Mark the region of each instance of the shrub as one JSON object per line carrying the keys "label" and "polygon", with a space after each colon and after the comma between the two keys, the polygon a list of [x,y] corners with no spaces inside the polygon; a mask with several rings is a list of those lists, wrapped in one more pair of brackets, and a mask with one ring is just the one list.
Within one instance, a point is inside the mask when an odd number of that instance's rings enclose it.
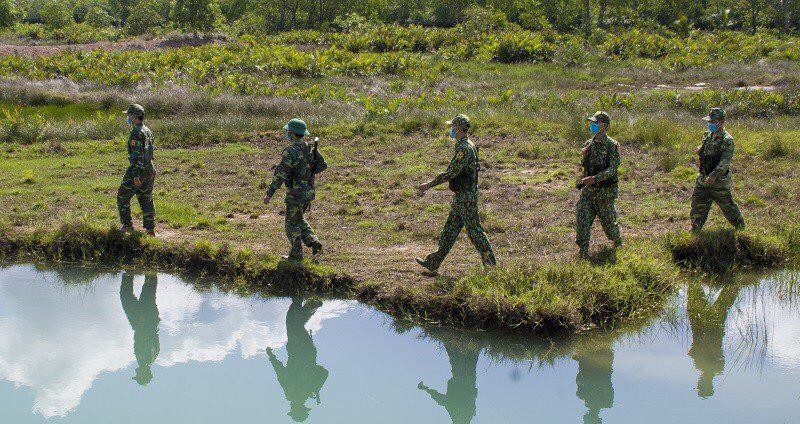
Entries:
{"label": "shrub", "polygon": [[723,273],[735,268],[769,268],[785,262],[790,255],[786,245],[774,237],[746,232],[738,232],[731,229],[712,229],[696,235],[688,233],[672,235],[667,238],[667,244],[671,251],[674,261],[682,266],[693,267],[708,271]]}
{"label": "shrub", "polygon": [[552,62],[555,51],[555,46],[545,41],[541,35],[524,32],[509,32],[498,35],[497,44],[492,56],[493,61],[505,63],[526,62]]}
{"label": "shrub", "polygon": [[780,134],[775,133],[771,135],[769,139],[765,143],[762,155],[766,160],[772,160],[777,158],[781,158],[789,156],[793,156],[796,154],[793,148],[784,140]]}
{"label": "shrub", "polygon": [[70,11],[66,2],[59,0],[49,0],[44,3],[39,11],[40,17],[45,24],[52,28],[62,28],[74,22]]}
{"label": "shrub", "polygon": [[43,137],[45,129],[45,120],[40,116],[36,115],[32,117],[28,117],[20,114],[18,110],[9,111],[4,109],[4,118],[0,123],[0,141],[10,143],[31,144],[40,141]]}
{"label": "shrub", "polygon": [[164,14],[162,1],[156,0],[140,0],[131,11],[126,22],[126,29],[129,34],[134,35],[139,35],[147,33],[157,28],[163,27],[168,22]]}
{"label": "shrub", "polygon": [[113,19],[106,9],[99,5],[92,5],[92,7],[88,8],[84,17],[84,22],[89,25],[95,28],[104,28],[109,26],[113,23]]}
{"label": "shrub", "polygon": [[0,0],[0,28],[6,28],[10,26],[14,23],[15,19],[14,9],[12,4],[10,0]]}

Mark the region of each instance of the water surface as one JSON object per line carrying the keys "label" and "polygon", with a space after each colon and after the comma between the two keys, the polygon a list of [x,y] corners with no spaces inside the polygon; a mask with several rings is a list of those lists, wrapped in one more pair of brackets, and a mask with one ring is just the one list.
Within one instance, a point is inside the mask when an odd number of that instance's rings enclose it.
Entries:
{"label": "water surface", "polygon": [[0,268],[0,422],[17,423],[256,423],[305,421],[319,423],[470,423],[574,422],[647,423],[769,423],[800,422],[800,296],[795,274],[784,272],[764,277],[746,276],[732,281],[691,285],[680,293],[662,316],[643,327],[558,340],[501,337],[436,328],[423,329],[399,324],[376,310],[351,301],[322,301],[313,299],[242,297],[165,274],[142,275],[129,272],[106,272],[87,268],[45,269],[26,264]]}

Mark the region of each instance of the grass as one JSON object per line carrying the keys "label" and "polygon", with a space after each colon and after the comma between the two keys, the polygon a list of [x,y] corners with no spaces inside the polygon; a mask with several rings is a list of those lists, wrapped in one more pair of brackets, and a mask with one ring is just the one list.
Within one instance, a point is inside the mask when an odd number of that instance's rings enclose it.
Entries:
{"label": "grass", "polygon": [[[797,251],[800,238],[785,211],[800,208],[800,194],[796,186],[798,123],[795,93],[800,92],[799,62],[774,57],[785,45],[771,45],[767,57],[737,56],[683,68],[662,68],[671,55],[643,60],[638,53],[623,52],[587,67],[577,63],[496,63],[487,58],[452,63],[446,46],[385,56],[366,47],[339,56],[323,42],[324,59],[305,47],[244,41],[242,45],[190,47],[147,53],[60,53],[59,57],[25,59],[4,71],[11,74],[0,82],[0,108],[18,112],[0,144],[0,202],[17,250],[47,259],[144,262],[204,272],[243,282],[241,288],[280,283],[273,257],[286,251],[281,201],[265,206],[260,202],[283,143],[282,125],[294,115],[307,119],[331,168],[319,177],[317,199],[308,218],[326,245],[324,261],[337,271],[306,267],[311,288],[328,294],[329,271],[352,282],[343,292],[415,321],[529,332],[574,331],[634,319],[655,310],[675,285],[673,248],[686,250],[680,265],[708,268],[730,251],[743,267],[780,266]],[[488,275],[474,269],[480,259],[463,236],[441,269],[445,279],[423,280],[412,258],[434,250],[451,195],[442,187],[418,199],[414,188],[447,166],[452,150],[443,121],[462,111],[472,116],[481,158],[481,216],[502,266]],[[574,259],[574,210],[580,150],[588,135],[584,117],[598,109],[609,110],[614,120],[609,134],[621,143],[622,161],[619,212],[626,245],[615,262],[585,264]],[[752,243],[709,236],[697,240],[671,235],[689,226],[689,202],[696,175],[693,153],[705,128],[699,118],[718,104],[729,109],[728,130],[735,136],[734,191],[751,229]],[[156,204],[159,241],[122,237],[107,228],[117,224],[115,196],[125,165],[126,128],[117,112],[133,101],[143,103],[156,136]],[[157,60],[134,87],[122,80],[113,64],[125,58],[144,68],[143,57]],[[263,62],[298,59],[262,73],[249,67],[271,52],[281,53]],[[424,69],[391,73],[391,62],[405,56]],[[606,239],[595,227],[592,249],[603,252]],[[740,81],[775,87],[773,91],[742,89]],[[167,58],[180,62],[180,76],[162,66]],[[710,217],[709,228],[727,225],[716,210]],[[292,72],[324,61],[335,68]],[[221,269],[205,266],[222,248]],[[76,68],[83,54],[99,66]],[[243,64],[231,52],[254,52]],[[33,138],[19,128],[34,128]],[[252,252],[241,262],[237,252]],[[251,77],[261,76],[256,85],[248,85]]]}
{"label": "grass", "polygon": [[796,240],[797,229],[787,230],[781,235],[760,234],[752,231],[740,232],[729,229],[715,229],[710,231],[704,231],[697,235],[685,233],[671,236],[667,238],[667,244],[672,253],[673,260],[678,264],[718,273],[723,273],[736,269],[757,269],[787,266],[792,258],[798,255]]}

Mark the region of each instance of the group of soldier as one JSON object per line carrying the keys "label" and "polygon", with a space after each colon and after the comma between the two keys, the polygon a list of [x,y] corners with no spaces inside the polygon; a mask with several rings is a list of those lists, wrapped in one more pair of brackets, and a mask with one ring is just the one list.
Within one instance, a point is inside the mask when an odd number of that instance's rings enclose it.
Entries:
{"label": "group of soldier", "polygon": [[[437,251],[415,260],[428,275],[435,275],[465,226],[470,241],[480,254],[484,267],[495,267],[496,261],[492,246],[480,222],[478,210],[478,181],[480,170],[478,149],[470,138],[471,121],[466,115],[460,114],[445,123],[451,127],[449,136],[454,140],[454,154],[446,170],[417,188],[420,196],[433,187],[447,183],[453,194],[449,215],[440,236]],[[611,124],[611,117],[607,112],[599,111],[587,118],[590,135],[582,150],[583,177],[575,184],[581,193],[576,208],[576,241],[581,257],[588,257],[592,223],[598,218],[605,233],[616,249],[622,245],[622,239],[617,217],[616,202],[618,194],[620,155],[619,144],[607,134]],[[327,169],[326,158],[306,139],[311,135],[305,122],[299,119],[292,119],[284,127],[287,143],[264,200],[267,204],[282,186],[286,187],[285,231],[291,247],[285,259],[295,261],[303,260],[303,247],[311,248],[313,255],[319,255],[324,247],[304,217],[315,197],[315,176]],[[690,218],[692,231],[697,232],[704,226],[713,203],[717,203],[728,221],[739,230],[746,225],[731,192],[731,162],[734,152],[734,140],[724,127],[726,114],[722,108],[712,108],[705,118],[707,130],[695,152],[699,170],[692,197]],[[153,186],[155,175],[153,163],[154,141],[153,132],[144,124],[145,112],[141,105],[133,104],[124,112],[132,129],[128,141],[129,166],[126,171],[117,196],[118,209],[123,231],[133,231],[130,207],[131,198],[136,195],[142,210],[144,228],[149,235],[155,236],[155,210],[153,200]]]}

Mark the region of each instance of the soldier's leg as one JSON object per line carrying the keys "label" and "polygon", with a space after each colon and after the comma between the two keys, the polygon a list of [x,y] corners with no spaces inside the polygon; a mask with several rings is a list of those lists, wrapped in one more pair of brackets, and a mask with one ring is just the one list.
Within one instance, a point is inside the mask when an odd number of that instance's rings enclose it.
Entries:
{"label": "soldier's leg", "polygon": [[439,242],[439,246],[437,251],[428,255],[424,261],[429,269],[433,270],[437,270],[455,243],[463,226],[463,221],[454,202],[451,206],[451,209],[448,218],[440,235]]}
{"label": "soldier's leg", "polygon": [[133,180],[127,171],[118,190],[117,197],[117,203],[120,220],[123,226],[132,226],[132,222],[130,206],[130,202],[132,198],[136,193],[136,189],[134,185]]}
{"label": "soldier's leg", "polygon": [[708,217],[709,212],[712,205],[712,199],[708,188],[707,188],[696,183],[692,197],[690,217],[692,226],[692,232],[699,232],[703,227]]}
{"label": "soldier's leg", "polygon": [[155,210],[153,196],[154,178],[152,177],[142,182],[143,183],[137,190],[137,199],[143,215],[143,227],[148,230],[155,230]]}
{"label": "soldier's leg", "polygon": [[291,249],[288,256],[292,260],[300,260],[303,258],[302,243],[302,237],[303,205],[291,203],[286,203],[285,222],[285,229],[286,235],[291,245]]}
{"label": "soldier's leg", "polygon": [[611,198],[596,202],[596,208],[597,216],[607,237],[614,242],[616,246],[621,246],[622,242],[620,230],[618,222],[618,217],[615,205],[615,198]]}
{"label": "soldier's leg", "polygon": [[302,210],[298,226],[300,230],[301,234],[301,238],[303,242],[306,246],[311,247],[319,243],[315,233],[310,225],[307,221],[304,216],[305,212],[307,212],[309,208],[309,203],[302,206]]}
{"label": "soldier's leg", "polygon": [[480,222],[477,202],[470,200],[459,204],[460,212],[469,237],[472,243],[480,254],[484,266],[496,266],[496,259],[491,244]]}
{"label": "soldier's leg", "polygon": [[730,188],[725,188],[723,189],[716,189],[712,191],[713,200],[718,204],[723,214],[731,225],[738,229],[743,229],[745,226],[745,222],[739,207],[733,198],[732,193]]}
{"label": "soldier's leg", "polygon": [[591,227],[595,217],[595,212],[589,195],[585,193],[582,193],[580,198],[576,205],[576,243],[580,250],[581,254],[588,254],[589,250]]}

